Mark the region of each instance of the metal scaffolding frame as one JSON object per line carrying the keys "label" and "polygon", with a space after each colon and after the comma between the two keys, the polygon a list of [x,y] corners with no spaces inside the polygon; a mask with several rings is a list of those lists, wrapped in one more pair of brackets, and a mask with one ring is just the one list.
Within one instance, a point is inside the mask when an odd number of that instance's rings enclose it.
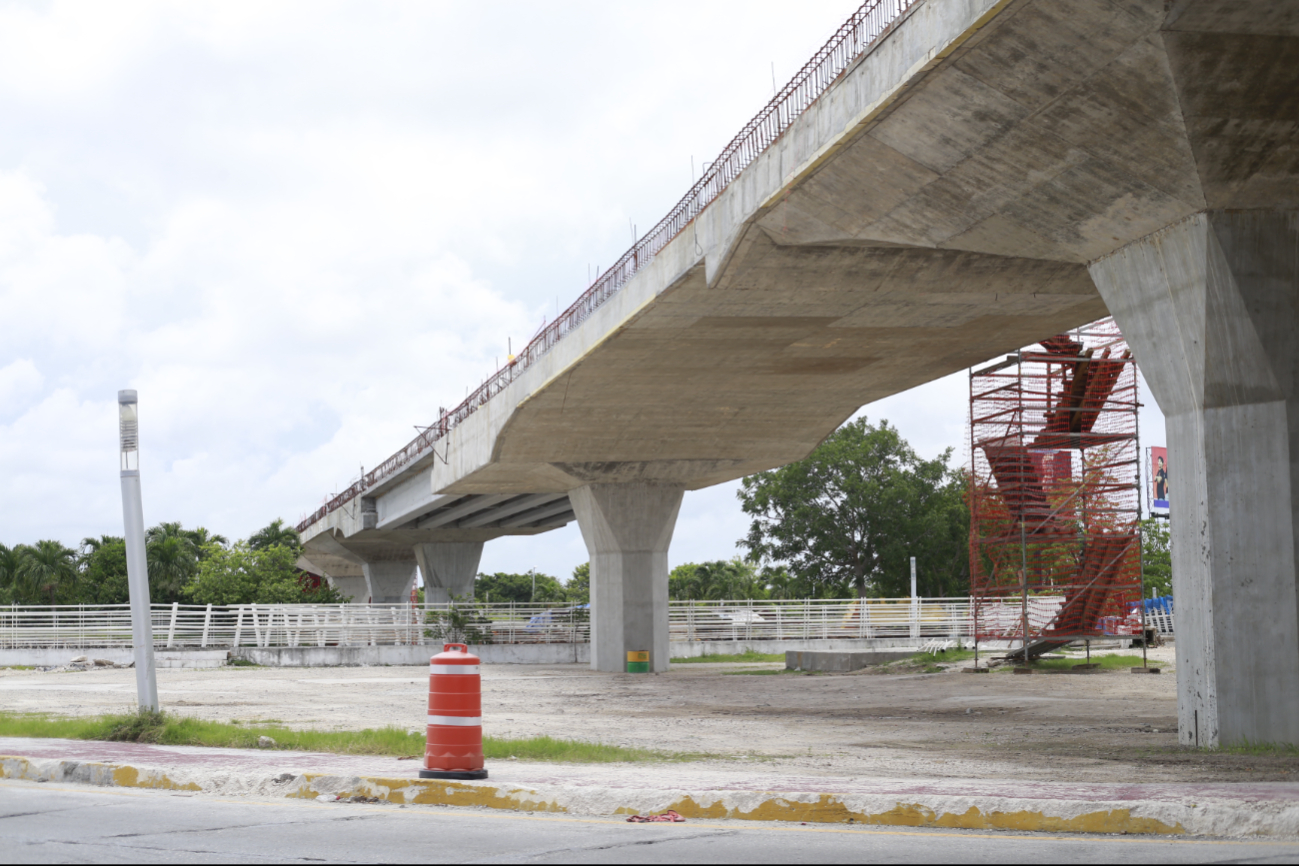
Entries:
{"label": "metal scaffolding frame", "polygon": [[[1137,378],[1135,360],[1113,319],[1104,319],[1067,334],[1057,335],[970,374],[970,546],[972,619],[977,653],[979,641],[1019,642],[1011,657],[1024,661],[1077,640],[1145,634],[1141,561]],[[1007,615],[1010,600],[1018,600],[1017,615]]]}

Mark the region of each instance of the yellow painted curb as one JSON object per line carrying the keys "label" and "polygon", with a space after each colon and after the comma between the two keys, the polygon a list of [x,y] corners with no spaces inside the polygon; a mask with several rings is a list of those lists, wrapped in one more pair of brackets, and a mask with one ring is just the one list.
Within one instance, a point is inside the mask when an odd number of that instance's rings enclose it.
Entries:
{"label": "yellow painted curb", "polygon": [[360,780],[359,788],[339,790],[323,782],[341,777],[322,774],[307,774],[302,776],[299,788],[285,796],[309,799],[325,794],[336,794],[341,798],[356,796],[374,797],[394,803],[405,804],[460,806],[474,806],[518,811],[567,812],[567,808],[561,804],[540,797],[536,791],[522,788],[509,788],[478,784],[465,784],[452,781],[377,777],[347,777]]}
{"label": "yellow painted curb", "polygon": [[[720,792],[706,805],[687,795],[667,805],[685,818],[820,823],[848,823],[869,825],[986,830],[1008,830],[1071,833],[1181,835],[1187,832],[1180,822],[1170,824],[1156,819],[1133,816],[1130,809],[1099,810],[1064,819],[1033,809],[1014,811],[983,811],[973,805],[962,813],[938,812],[924,804],[897,802],[890,810],[878,812],[855,811],[844,804],[845,794],[821,794],[813,801],[802,801],[774,792]],[[280,796],[311,800],[323,795],[343,799],[355,796],[371,797],[394,803],[489,808],[515,811],[569,813],[568,805],[531,789],[440,780],[307,774],[295,777]],[[76,782],[106,786],[200,792],[202,786],[192,781],[179,782],[160,770],[105,763],[49,760],[38,763],[22,756],[0,756],[0,778]],[[724,802],[729,793],[760,796],[760,802],[748,808],[729,806]],[[615,815],[634,814],[640,810],[625,805],[612,810]]]}
{"label": "yellow painted curb", "polygon": [[193,782],[177,782],[161,771],[106,763],[64,761],[58,763],[61,769],[65,765],[74,768],[70,778],[52,779],[29,759],[21,756],[0,756],[0,778],[39,781],[71,781],[108,786],[186,791],[202,791],[201,787]]}
{"label": "yellow painted curb", "polygon": [[[685,817],[820,823],[854,823],[890,826],[1115,834],[1159,834],[1180,835],[1186,832],[1180,823],[1172,825],[1154,819],[1133,817],[1128,809],[1096,811],[1067,819],[1032,810],[1013,812],[990,811],[985,813],[973,806],[963,813],[938,813],[924,805],[899,803],[890,811],[875,813],[854,812],[845,806],[839,795],[822,794],[816,803],[791,801],[775,795],[751,810],[729,809],[719,803],[703,807],[688,796],[669,807]],[[619,814],[630,814],[619,809]]]}

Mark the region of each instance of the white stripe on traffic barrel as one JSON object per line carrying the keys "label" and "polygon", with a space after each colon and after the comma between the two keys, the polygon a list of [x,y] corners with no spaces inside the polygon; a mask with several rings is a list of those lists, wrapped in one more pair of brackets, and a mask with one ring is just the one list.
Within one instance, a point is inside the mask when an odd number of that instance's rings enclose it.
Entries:
{"label": "white stripe on traffic barrel", "polygon": [[460,726],[482,726],[481,717],[458,717],[434,715],[427,715],[427,725]]}
{"label": "white stripe on traffic barrel", "polygon": [[479,664],[464,665],[452,665],[430,664],[430,674],[468,674],[477,675],[481,672]]}

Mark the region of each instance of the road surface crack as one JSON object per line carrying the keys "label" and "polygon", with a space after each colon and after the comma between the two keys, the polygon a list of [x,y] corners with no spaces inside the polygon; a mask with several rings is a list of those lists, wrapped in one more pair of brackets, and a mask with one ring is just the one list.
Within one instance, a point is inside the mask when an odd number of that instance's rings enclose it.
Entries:
{"label": "road surface crack", "polygon": [[688,835],[665,835],[654,838],[647,838],[607,844],[584,846],[571,846],[524,854],[512,854],[505,858],[494,856],[468,862],[481,863],[500,862],[503,858],[509,862],[518,862],[524,860],[533,860],[578,852],[586,852],[605,851],[630,847],[655,845],[666,842],[688,841],[707,838],[737,835],[738,831],[727,830],[695,833]]}

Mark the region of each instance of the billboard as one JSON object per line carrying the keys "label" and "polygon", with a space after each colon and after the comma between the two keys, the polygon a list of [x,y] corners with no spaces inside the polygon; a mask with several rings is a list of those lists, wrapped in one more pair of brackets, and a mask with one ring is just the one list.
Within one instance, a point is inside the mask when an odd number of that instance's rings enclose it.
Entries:
{"label": "billboard", "polygon": [[1169,480],[1166,447],[1149,447],[1150,462],[1151,508],[1169,509]]}

